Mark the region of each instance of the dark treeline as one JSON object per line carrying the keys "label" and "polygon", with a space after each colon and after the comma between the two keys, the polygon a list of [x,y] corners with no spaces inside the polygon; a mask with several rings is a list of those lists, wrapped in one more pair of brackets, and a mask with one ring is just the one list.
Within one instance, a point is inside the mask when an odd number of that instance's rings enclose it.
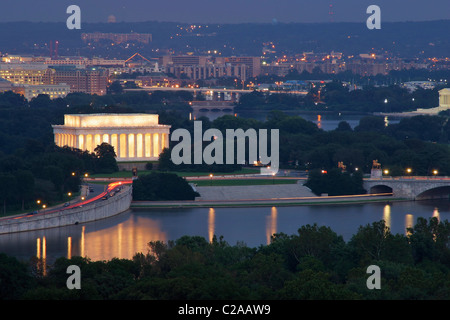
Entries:
{"label": "dark treeline", "polygon": [[[43,259],[33,258],[26,263],[0,253],[0,299],[29,300],[226,300],[234,299],[245,300],[444,300],[450,299],[450,250],[447,244],[450,234],[450,225],[447,220],[439,222],[436,218],[427,219],[419,218],[416,225],[405,234],[392,234],[383,221],[361,226],[348,242],[327,226],[309,225],[301,226],[296,234],[274,234],[270,244],[252,248],[242,243],[230,245],[222,238],[214,237],[211,242],[200,236],[184,236],[175,241],[164,242],[154,241],[149,243],[147,252],[137,253],[130,259],[112,259],[108,261],[92,261],[88,258],[76,257],[69,259],[61,257],[49,266]],[[81,290],[71,290],[67,289],[67,269],[71,264],[80,267],[81,277]],[[368,275],[367,268],[371,265],[379,266],[381,288],[369,290],[367,286]]]}
{"label": "dark treeline", "polygon": [[56,146],[44,148],[40,141],[29,139],[25,148],[17,149],[13,154],[0,156],[0,194],[1,208],[0,215],[9,212],[40,209],[44,203],[47,207],[70,199],[69,193],[75,196],[80,190],[80,185],[85,174],[112,172],[118,170],[114,154],[106,154],[103,150],[109,146],[99,146],[94,153],[66,147],[61,148]]}
{"label": "dark treeline", "polygon": [[[378,160],[383,166],[389,168],[391,175],[399,175],[404,174],[406,168],[411,167],[416,175],[430,175],[433,170],[438,170],[440,175],[450,175],[450,149],[448,145],[450,136],[450,126],[446,116],[419,116],[401,119],[400,123],[386,126],[383,117],[369,116],[361,118],[359,125],[352,129],[347,122],[342,121],[335,130],[327,131],[318,128],[314,123],[297,116],[290,116],[280,111],[273,111],[268,114],[266,121],[262,121],[232,116],[223,116],[212,121],[206,118],[201,118],[203,131],[209,128],[219,129],[225,137],[225,129],[268,129],[278,129],[280,134],[279,152],[280,156],[280,162],[284,168],[294,168],[302,170],[324,169],[329,170],[337,167],[339,162],[343,162],[348,172],[353,172],[357,168],[364,173],[370,173],[374,159]],[[175,128],[185,128],[193,135],[193,121],[184,120],[171,113],[166,113],[160,118],[165,120]],[[169,145],[173,148],[174,141]]]}
{"label": "dark treeline", "polygon": [[[342,111],[361,113],[386,112],[400,112],[411,111],[421,108],[427,109],[439,106],[439,95],[438,91],[444,87],[438,86],[433,89],[418,89],[413,92],[409,92],[408,90],[397,85],[379,86],[364,86],[360,89],[351,90],[351,84],[345,85],[339,80],[335,80],[326,84],[321,88],[317,86],[308,90],[308,94],[301,96],[289,94],[289,92],[276,94],[270,94],[254,91],[241,97],[239,103],[237,104],[236,111],[285,110],[302,110],[320,112],[344,112]],[[298,80],[302,78],[308,79],[308,74],[301,77],[296,77]],[[447,76],[450,80],[450,72],[447,72]],[[324,75],[319,79],[324,79]]]}

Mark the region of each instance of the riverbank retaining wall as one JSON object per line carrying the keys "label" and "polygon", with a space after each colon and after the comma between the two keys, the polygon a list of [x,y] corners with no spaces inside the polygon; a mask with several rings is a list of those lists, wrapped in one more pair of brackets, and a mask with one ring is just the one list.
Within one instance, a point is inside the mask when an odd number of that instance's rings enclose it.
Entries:
{"label": "riverbank retaining wall", "polygon": [[85,223],[107,218],[123,212],[129,209],[132,201],[132,186],[124,186],[122,190],[106,200],[101,201],[97,201],[91,204],[84,205],[83,207],[77,207],[50,213],[44,213],[32,216],[26,216],[14,219],[4,220],[0,222],[0,234],[36,230],[59,227]]}

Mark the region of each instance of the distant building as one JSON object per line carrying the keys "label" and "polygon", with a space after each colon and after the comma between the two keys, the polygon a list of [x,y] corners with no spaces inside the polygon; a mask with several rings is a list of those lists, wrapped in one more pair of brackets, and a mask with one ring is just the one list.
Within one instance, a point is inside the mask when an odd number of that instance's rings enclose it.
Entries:
{"label": "distant building", "polygon": [[102,66],[109,67],[113,66],[124,67],[125,65],[125,60],[110,59],[98,58],[91,58],[93,59],[82,57],[62,57],[55,59],[51,59],[49,56],[42,60],[44,64],[52,66],[70,65],[89,66]]}
{"label": "distant building", "polygon": [[0,63],[0,77],[14,84],[40,85],[45,84],[46,80],[50,74],[50,71],[47,65],[42,64],[22,63]]}
{"label": "distant building", "polygon": [[204,66],[208,61],[208,57],[204,56],[183,55],[175,56],[169,55],[165,55],[167,56],[160,57],[159,60],[159,64],[163,66],[173,65],[176,66],[195,66],[193,65]]}
{"label": "distant building", "polygon": [[64,83],[70,86],[70,92],[82,92],[88,94],[93,94],[102,95],[106,94],[107,84],[107,70],[103,68],[93,67],[88,67],[84,68],[72,66],[52,66],[51,68],[52,72],[46,84],[59,84]]}
{"label": "distant building", "polygon": [[259,57],[219,57],[215,59],[216,64],[217,63],[222,63],[231,65],[232,67],[237,66],[246,66],[247,68],[247,72],[246,72],[248,77],[256,77],[260,75],[261,73],[261,58]]}
{"label": "distant building", "polygon": [[170,65],[166,67],[166,72],[173,75],[178,78],[184,79],[203,80],[212,78],[233,77],[237,78],[241,80],[247,80],[247,69],[245,65],[238,66],[234,66],[221,64],[207,64],[205,65],[193,65],[189,66],[177,65]]}
{"label": "distant building", "polygon": [[254,77],[261,75],[261,61],[260,57],[220,57],[198,56],[189,55],[177,56],[172,56],[168,55],[159,58],[159,64],[165,67],[166,73],[171,73],[175,75],[175,77],[185,79],[204,80],[214,78],[230,77],[245,80]]}
{"label": "distant building", "polygon": [[148,44],[152,41],[152,34],[128,33],[130,34],[118,33],[104,33],[97,32],[93,33],[82,33],[81,38],[85,43],[90,42],[98,42],[104,40],[108,40],[116,44],[120,44],[130,42],[138,42]]}
{"label": "distant building", "polygon": [[70,92],[70,86],[64,83],[54,85],[20,85],[12,87],[15,93],[21,94],[29,101],[34,98],[41,94],[48,95],[50,99],[65,98]]}
{"label": "distant building", "polygon": [[162,73],[166,72],[164,67],[160,67],[158,63],[152,64],[154,65],[148,64],[136,66],[121,67],[117,66],[107,68],[109,76],[119,75],[124,73],[129,74],[131,74],[137,72],[144,74],[145,73]]}
{"label": "distant building", "polygon": [[425,89],[427,90],[434,89],[436,85],[436,83],[432,81],[410,81],[402,84],[402,86],[410,92],[413,92],[419,88]]}

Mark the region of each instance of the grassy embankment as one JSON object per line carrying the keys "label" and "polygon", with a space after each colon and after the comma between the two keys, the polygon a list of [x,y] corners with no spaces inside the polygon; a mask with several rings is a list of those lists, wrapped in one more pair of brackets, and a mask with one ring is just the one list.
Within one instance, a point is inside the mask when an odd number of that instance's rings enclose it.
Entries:
{"label": "grassy embankment", "polygon": [[[237,178],[219,179],[218,176],[232,176],[253,174],[257,174],[261,171],[256,168],[245,168],[235,172],[217,172],[213,173],[213,177],[209,179],[206,179],[211,173],[209,172],[170,172],[187,179],[197,177],[205,177],[204,180],[195,180],[195,184],[198,186],[231,186],[254,185],[290,184],[298,183],[296,179],[270,178],[262,178],[254,179],[243,177]],[[110,183],[106,180],[101,182],[100,179],[123,178],[132,178],[132,171],[120,171],[110,174],[96,174],[89,177],[100,181],[89,181],[92,183],[105,184]],[[152,172],[147,170],[138,171],[138,175],[150,174]]]}

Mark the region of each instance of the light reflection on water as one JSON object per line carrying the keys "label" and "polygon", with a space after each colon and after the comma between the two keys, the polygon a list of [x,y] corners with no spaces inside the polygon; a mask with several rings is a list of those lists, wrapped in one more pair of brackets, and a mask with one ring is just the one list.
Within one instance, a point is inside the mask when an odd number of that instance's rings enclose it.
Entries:
{"label": "light reflection on water", "polygon": [[214,235],[221,236],[231,245],[242,242],[251,247],[256,247],[270,243],[271,236],[275,233],[295,234],[300,226],[316,223],[320,226],[328,226],[347,241],[357,232],[359,226],[384,219],[393,233],[406,234],[406,228],[412,227],[419,217],[429,218],[434,217],[443,220],[450,220],[450,201],[434,201],[432,202],[401,202],[327,206],[323,205],[290,207],[230,208],[151,209],[130,210],[115,217],[82,225],[4,235],[0,235],[0,251],[24,260],[34,256],[45,259],[50,263],[58,257],[86,256],[94,261],[116,258],[130,259],[138,252],[147,253],[148,242],[157,240],[164,241],[175,240],[184,235],[197,235],[211,241]]}

